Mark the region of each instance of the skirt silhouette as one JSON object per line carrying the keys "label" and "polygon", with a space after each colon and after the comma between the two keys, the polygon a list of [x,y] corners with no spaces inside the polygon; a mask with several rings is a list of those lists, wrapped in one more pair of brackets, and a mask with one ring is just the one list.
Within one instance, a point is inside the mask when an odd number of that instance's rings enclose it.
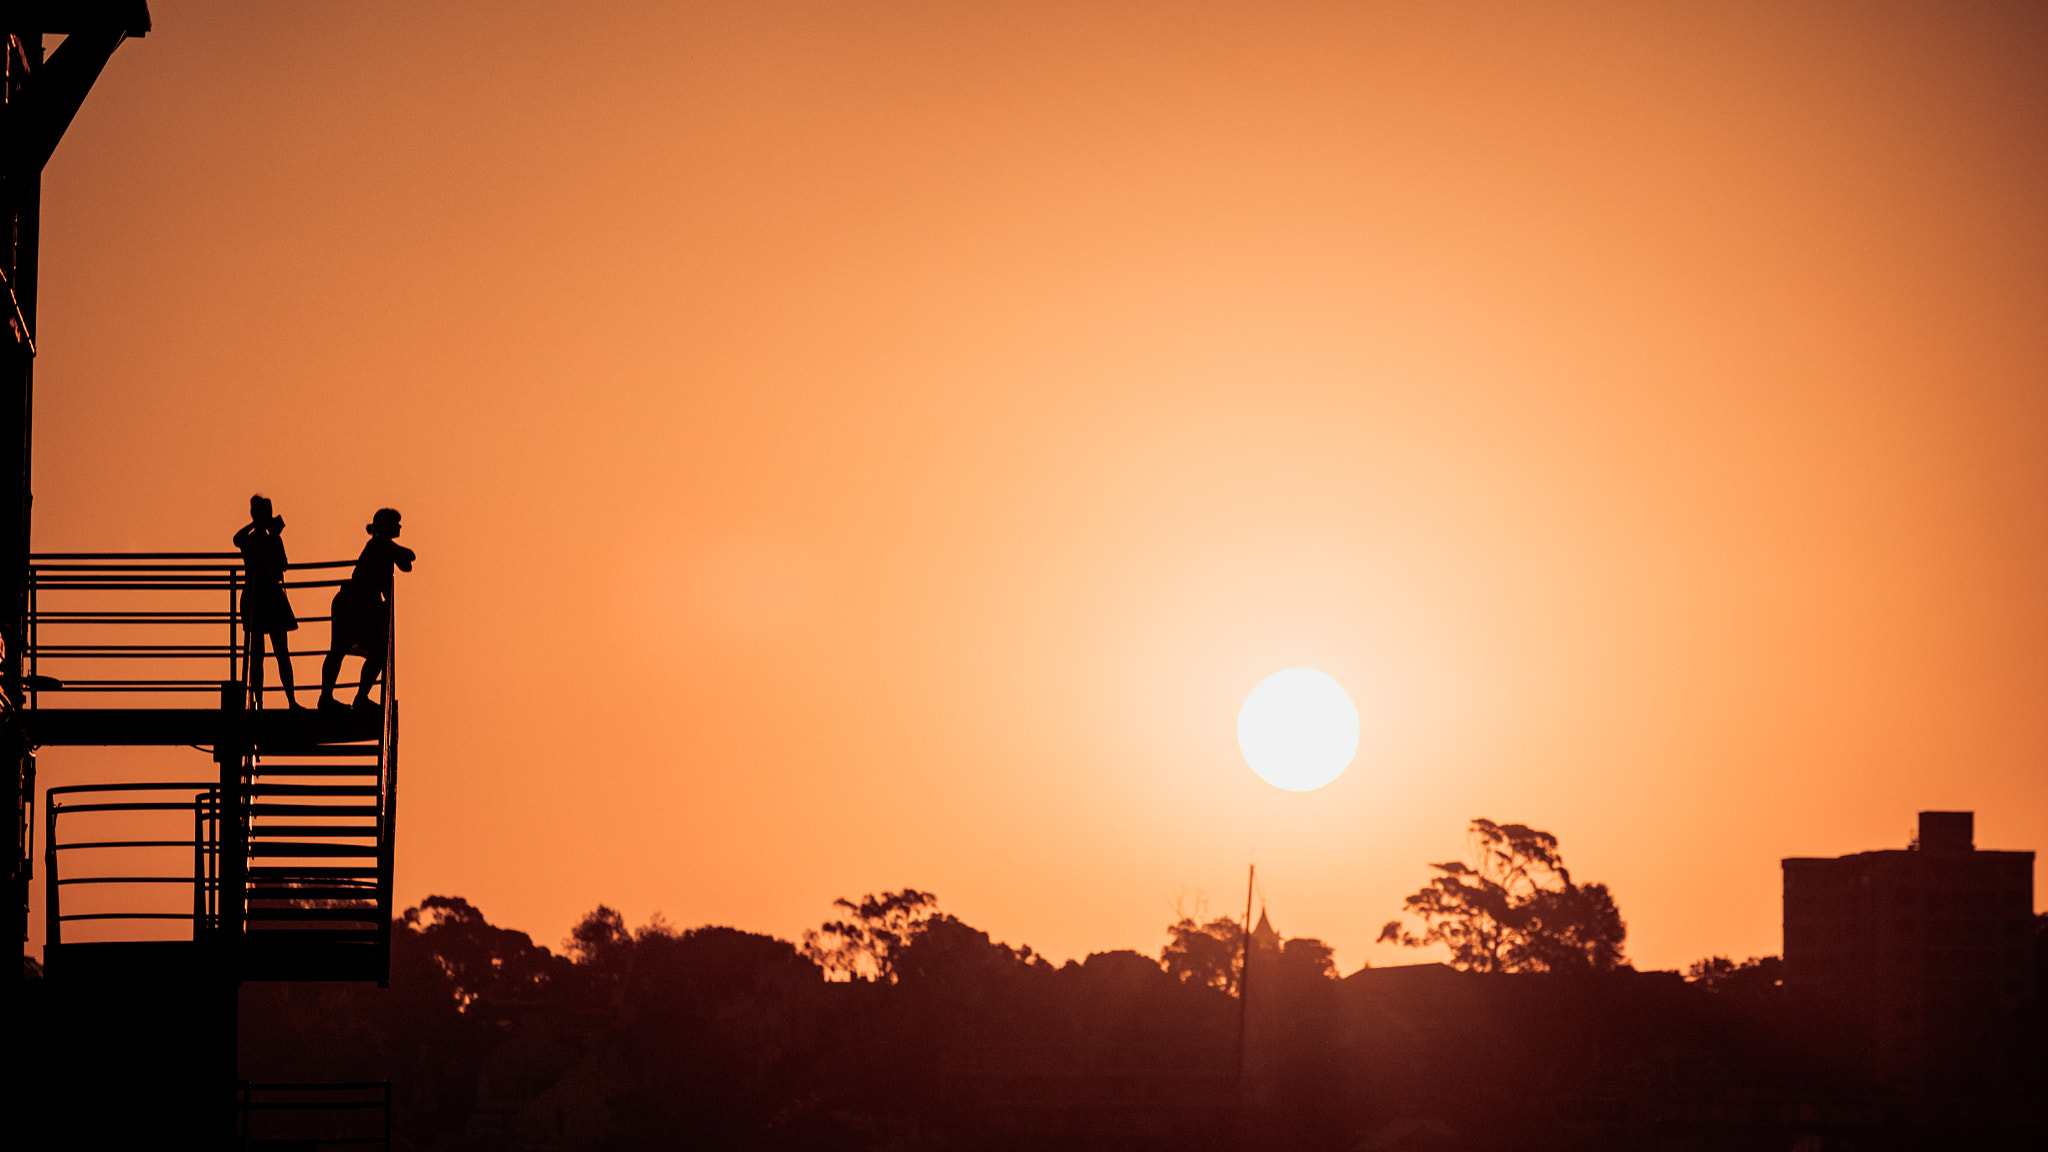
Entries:
{"label": "skirt silhouette", "polygon": [[373,590],[363,590],[345,584],[336,594],[332,602],[331,651],[370,658],[383,655],[388,634],[389,607],[387,603]]}
{"label": "skirt silhouette", "polygon": [[242,597],[242,612],[245,629],[250,633],[266,635],[296,630],[299,626],[285,589],[279,584],[259,584],[246,587]]}

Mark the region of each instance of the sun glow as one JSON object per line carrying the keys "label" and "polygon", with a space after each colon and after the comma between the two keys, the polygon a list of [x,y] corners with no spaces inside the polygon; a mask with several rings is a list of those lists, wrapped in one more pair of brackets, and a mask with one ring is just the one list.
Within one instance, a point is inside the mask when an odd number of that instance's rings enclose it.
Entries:
{"label": "sun glow", "polygon": [[1359,721],[1356,708],[1344,688],[1326,673],[1299,667],[1275,673],[1259,683],[1248,695],[1238,717],[1238,742],[1246,762],[1262,779],[1281,789],[1300,792],[1319,789],[1337,779],[1351,763],[1359,742]]}

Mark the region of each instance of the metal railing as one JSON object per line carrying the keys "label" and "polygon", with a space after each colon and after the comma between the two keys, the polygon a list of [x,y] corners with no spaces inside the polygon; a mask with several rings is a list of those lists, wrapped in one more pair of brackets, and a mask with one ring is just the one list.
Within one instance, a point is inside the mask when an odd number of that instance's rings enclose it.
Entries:
{"label": "metal railing", "polygon": [[[160,694],[216,693],[222,683],[242,683],[251,689],[250,707],[262,707],[264,698],[283,691],[280,684],[264,682],[262,667],[249,659],[251,640],[243,628],[242,610],[247,578],[239,553],[45,553],[31,556],[29,587],[28,707],[45,707],[46,694],[115,694],[131,698],[123,703],[166,706]],[[283,583],[287,593],[341,587],[354,560],[292,564]],[[317,660],[327,652],[330,636],[320,635],[318,646],[302,643],[292,660],[313,659],[316,675],[297,677],[301,686],[318,685]],[[332,625],[324,602],[315,613],[296,615],[300,624]],[[89,706],[68,700],[60,706]]]}
{"label": "metal railing", "polygon": [[[46,801],[45,863],[47,943],[62,944],[64,924],[88,921],[188,921],[195,941],[220,928],[220,810],[215,783],[188,781],[65,786],[48,789]],[[59,853],[108,850],[149,853],[156,865],[154,870],[129,868],[113,875],[95,870],[86,875],[70,875]],[[67,841],[59,839],[59,816],[128,817],[117,822],[130,827],[142,823],[144,835]],[[70,886],[93,886],[101,892],[112,886],[137,890],[123,899],[88,902],[98,910],[64,912],[63,891]],[[190,910],[167,911],[163,901],[148,899],[146,892],[173,885],[190,886]],[[165,849],[190,850],[192,868],[167,871],[161,857]],[[182,799],[68,801],[66,797],[127,796],[137,794],[187,795]],[[165,838],[165,834],[191,827],[191,838]],[[139,814],[177,814],[165,819]]]}
{"label": "metal railing", "polygon": [[[182,938],[146,928],[151,922],[185,922],[191,941],[251,934],[308,933],[330,942],[375,945],[377,971],[388,972],[395,835],[395,706],[387,706],[386,736],[376,744],[322,745],[326,763],[256,764],[245,769],[234,821],[224,827],[220,784],[212,781],[137,782],[53,787],[46,793],[44,837],[45,941],[53,949],[70,942]],[[87,922],[107,923],[114,931],[88,931],[83,941],[72,930]],[[335,756],[351,756],[361,764],[333,765]],[[187,891],[169,897],[164,890],[181,887]]]}
{"label": "metal railing", "polygon": [[359,1082],[237,1082],[236,1100],[238,1141],[246,1147],[255,1142],[289,1141],[293,1145],[315,1148],[326,1146],[391,1146],[391,1085],[387,1080]]}
{"label": "metal railing", "polygon": [[[397,793],[396,604],[387,613],[379,723],[373,734],[292,738],[297,722],[268,730],[284,739],[257,748],[232,721],[221,727],[218,780],[80,785],[48,789],[45,802],[46,942],[61,947],[67,926],[87,921],[129,922],[123,938],[138,939],[149,921],[189,921],[193,937],[304,932],[332,942],[376,945],[376,970],[388,974]],[[261,698],[240,634],[241,566],[233,554],[66,554],[37,556],[32,586],[30,707],[43,693],[213,693],[224,716],[256,705]],[[45,661],[114,662],[115,674],[57,682]],[[166,661],[198,662],[216,676],[146,674]],[[189,885],[192,906],[174,911],[156,892],[175,885]],[[342,579],[286,580],[286,588],[334,588]],[[165,858],[173,849],[191,852],[190,869]],[[318,571],[348,567],[348,561],[293,566]],[[221,628],[211,639],[165,632]],[[90,642],[70,632],[108,629]],[[217,598],[213,609],[192,603],[194,598]],[[324,614],[299,620],[329,622]]]}

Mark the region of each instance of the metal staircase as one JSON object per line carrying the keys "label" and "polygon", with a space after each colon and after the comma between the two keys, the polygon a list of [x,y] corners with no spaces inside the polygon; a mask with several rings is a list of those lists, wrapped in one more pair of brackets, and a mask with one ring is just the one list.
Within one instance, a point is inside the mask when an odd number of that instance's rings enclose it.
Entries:
{"label": "metal staircase", "polygon": [[[398,716],[394,627],[377,707],[337,713],[261,706],[282,690],[262,687],[240,641],[241,569],[233,554],[69,554],[37,557],[32,567],[27,730],[32,744],[193,746],[211,751],[216,779],[111,783],[50,788],[45,814],[45,962],[54,977],[73,965],[101,966],[110,951],[145,944],[155,953],[182,940],[237,980],[388,980],[396,805]],[[349,561],[295,566],[288,590],[332,590]],[[193,707],[200,692],[213,693],[217,707]],[[327,616],[306,615],[315,635]]]}
{"label": "metal staircase", "polygon": [[[385,786],[396,739],[371,743],[307,744],[254,757],[247,787],[244,969],[254,979],[386,979],[392,917],[390,874],[392,791]],[[269,976],[273,970],[295,975]]]}

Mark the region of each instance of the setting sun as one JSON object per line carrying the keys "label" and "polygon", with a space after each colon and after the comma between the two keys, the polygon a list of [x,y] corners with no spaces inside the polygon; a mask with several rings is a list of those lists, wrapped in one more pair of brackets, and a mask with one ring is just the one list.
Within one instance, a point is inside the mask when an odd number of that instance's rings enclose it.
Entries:
{"label": "setting sun", "polygon": [[1302,792],[1318,789],[1334,781],[1350,765],[1359,744],[1359,717],[1351,698],[1333,678],[1313,669],[1298,668],[1275,673],[1259,683],[1246,698],[1238,718],[1238,743],[1247,763],[1262,779],[1284,790]]}

